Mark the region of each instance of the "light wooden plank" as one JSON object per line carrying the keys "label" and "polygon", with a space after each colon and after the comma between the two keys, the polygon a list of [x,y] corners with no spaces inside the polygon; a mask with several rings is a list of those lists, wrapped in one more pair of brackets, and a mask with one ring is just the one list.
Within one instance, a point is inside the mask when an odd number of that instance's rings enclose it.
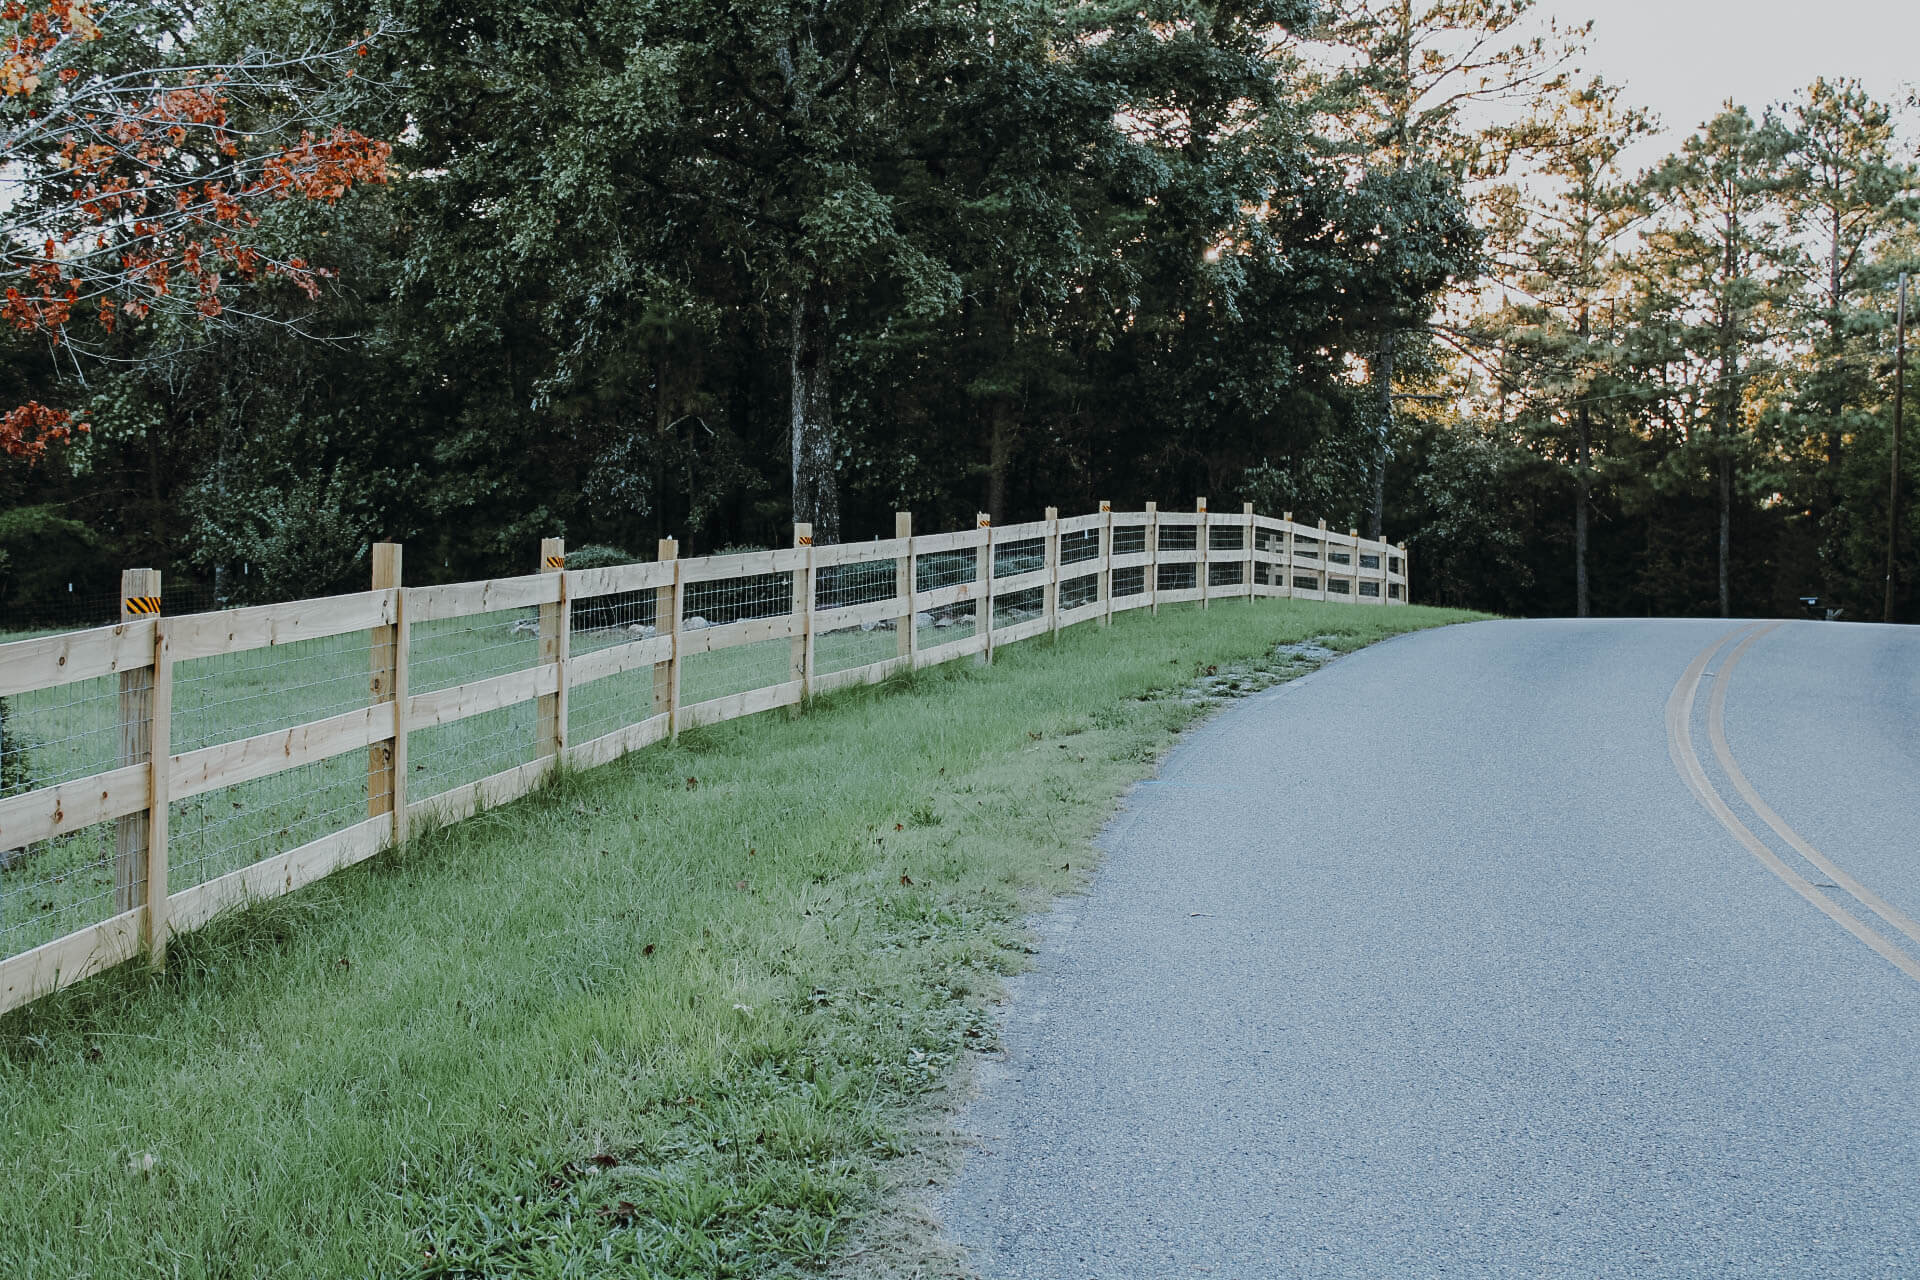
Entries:
{"label": "light wooden plank", "polygon": [[1062,518],[1059,522],[1059,530],[1063,535],[1105,528],[1107,517],[1105,513],[1094,512],[1090,514]]}
{"label": "light wooden plank", "polygon": [[997,578],[993,582],[993,594],[997,598],[1019,591],[1048,585],[1051,574],[1048,568],[1042,568]]}
{"label": "light wooden plank", "polygon": [[893,538],[871,542],[846,543],[814,547],[813,565],[816,571],[826,567],[874,561],[897,560],[910,554],[910,540],[906,538]]}
{"label": "light wooden plank", "polygon": [[0,799],[0,848],[15,848],[147,809],[150,800],[151,772],[148,764],[144,762]]}
{"label": "light wooden plank", "polygon": [[732,578],[792,572],[806,566],[805,548],[783,548],[770,550],[681,559],[681,582],[683,586],[698,582],[723,580]]}
{"label": "light wooden plank", "polygon": [[985,648],[985,639],[983,635],[977,634],[963,639],[921,649],[917,656],[917,665],[922,668],[962,657],[983,652]]}
{"label": "light wooden plank", "polygon": [[621,593],[652,589],[673,584],[673,563],[655,561],[625,564],[586,569],[564,571],[567,599],[577,600]]}
{"label": "light wooden plank", "polygon": [[819,694],[850,687],[879,683],[899,672],[910,669],[911,658],[902,656],[895,657],[824,675],[817,675],[814,679],[814,693]]}
{"label": "light wooden plank", "polygon": [[154,618],[144,618],[111,626],[0,644],[0,696],[8,696],[152,666],[154,656]]}
{"label": "light wooden plank", "polygon": [[680,657],[804,634],[803,620],[794,614],[776,616],[690,630],[683,619],[678,637]]}
{"label": "light wooden plank", "polygon": [[1106,602],[1097,599],[1087,604],[1060,611],[1060,625],[1064,628],[1086,620],[1102,617],[1107,612]]}
{"label": "light wooden plank", "polygon": [[1150,592],[1142,591],[1129,595],[1114,596],[1112,603],[1112,611],[1119,612],[1135,608],[1150,607],[1154,601]]}
{"label": "light wooden plank", "polygon": [[408,804],[410,830],[416,834],[425,830],[458,822],[477,813],[506,804],[535,790],[555,768],[557,757],[539,758],[480,780]]}
{"label": "light wooden plank", "polygon": [[[678,722],[682,730],[717,723],[800,702],[806,691],[805,681],[793,680],[777,685],[713,699],[681,707]],[[821,677],[814,677],[814,692],[821,690]]]}
{"label": "light wooden plank", "polygon": [[525,576],[437,586],[406,588],[406,608],[410,624],[420,623],[554,603],[560,599],[561,574],[537,573]]}
{"label": "light wooden plank", "polygon": [[916,612],[945,608],[977,599],[979,595],[979,584],[972,582],[962,582],[917,592],[914,596],[914,607]]}
{"label": "light wooden plank", "polygon": [[1003,546],[1009,542],[1026,541],[1042,538],[1048,533],[1048,523],[1044,520],[1004,526],[995,526],[993,530],[993,540],[996,546]]}
{"label": "light wooden plank", "polygon": [[1115,570],[1139,567],[1144,569],[1152,560],[1152,552],[1143,550],[1138,552],[1120,553],[1110,556],[1110,568]]}
{"label": "light wooden plank", "polygon": [[815,610],[813,616],[813,628],[816,635],[835,630],[846,629],[898,618],[902,607],[899,599],[891,597],[862,604]]}
{"label": "light wooden plank", "polygon": [[388,589],[348,595],[313,599],[170,618],[167,626],[175,663],[219,655],[288,644],[393,625],[398,592]]}
{"label": "light wooden plank", "polygon": [[998,629],[995,635],[996,647],[1019,642],[1047,632],[1051,626],[1050,620],[1044,614],[1039,617]]}
{"label": "light wooden plank", "polygon": [[1185,564],[1200,565],[1202,554],[1197,548],[1188,550],[1180,550],[1160,549],[1157,562],[1160,565],[1172,565]]}
{"label": "light wooden plank", "polygon": [[914,550],[919,556],[980,547],[987,541],[988,529],[974,528],[929,535],[915,535]]}
{"label": "light wooden plank", "polygon": [[197,928],[224,912],[283,895],[368,858],[390,845],[391,819],[382,814],[180,892],[170,898],[169,911],[175,933]]}
{"label": "light wooden plank", "polygon": [[668,732],[668,716],[663,712],[568,748],[567,761],[570,768],[583,770],[605,764],[665,738]]}
{"label": "light wooden plank", "polygon": [[7,1012],[138,955],[145,907],[128,910],[26,952],[0,961],[0,1013]]}
{"label": "light wooden plank", "polygon": [[1158,601],[1161,605],[1188,602],[1196,602],[1200,600],[1203,593],[1199,587],[1162,590],[1158,592]]}
{"label": "light wooden plank", "polygon": [[410,732],[433,726],[446,724],[512,705],[554,692],[557,686],[556,667],[544,665],[430,692],[411,695],[408,705],[408,724]]}
{"label": "light wooden plank", "polygon": [[657,635],[571,656],[567,673],[569,685],[575,689],[586,683],[634,669],[669,660],[672,654],[673,638],[669,635]]}
{"label": "light wooden plank", "polygon": [[236,785],[388,740],[394,736],[395,703],[384,702],[314,722],[171,756],[169,770],[171,799],[184,799],[223,787]]}

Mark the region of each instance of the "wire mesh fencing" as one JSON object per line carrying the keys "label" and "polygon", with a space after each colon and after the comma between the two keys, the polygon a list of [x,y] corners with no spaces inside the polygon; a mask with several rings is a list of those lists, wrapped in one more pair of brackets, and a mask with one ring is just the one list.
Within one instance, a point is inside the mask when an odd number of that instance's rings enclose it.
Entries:
{"label": "wire mesh fencing", "polygon": [[[397,549],[389,548],[387,586],[367,593],[0,641],[0,1010],[136,952],[130,921],[156,919],[147,895],[149,841],[165,841],[164,901],[179,893],[186,928],[253,894],[283,892],[404,836],[412,809],[440,822],[522,795],[562,757],[594,764],[688,727],[797,701],[810,679],[829,689],[923,662],[945,661],[1052,628],[1163,597],[1302,593],[1375,603],[1405,600],[1404,552],[1291,524],[1227,523],[1151,511],[814,549],[786,549],[568,571],[549,545],[540,576],[400,589]],[[998,639],[981,634],[989,612]]]}

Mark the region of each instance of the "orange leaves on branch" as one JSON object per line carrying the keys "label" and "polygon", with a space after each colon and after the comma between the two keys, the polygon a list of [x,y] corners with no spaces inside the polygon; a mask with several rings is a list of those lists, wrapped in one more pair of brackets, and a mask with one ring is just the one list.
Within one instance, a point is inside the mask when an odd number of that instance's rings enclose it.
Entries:
{"label": "orange leaves on branch", "polygon": [[70,412],[45,406],[31,400],[0,417],[0,452],[11,458],[33,462],[43,457],[51,444],[65,442],[77,434],[85,434],[91,430],[88,423],[74,423]]}
{"label": "orange leaves on branch", "polygon": [[64,328],[78,316],[96,319],[103,333],[169,303],[211,321],[225,314],[224,284],[281,277],[314,299],[331,272],[254,237],[267,203],[295,199],[336,204],[356,186],[386,182],[393,147],[345,126],[265,136],[235,133],[229,122],[233,102],[270,101],[272,113],[287,113],[288,68],[297,64],[314,83],[349,78],[375,32],[335,50],[174,75],[163,70],[102,78],[63,55],[62,45],[97,39],[111,0],[0,0],[0,94],[26,99],[27,111],[0,125],[1,150],[40,194],[13,207],[21,216],[0,252],[0,322],[65,340]]}

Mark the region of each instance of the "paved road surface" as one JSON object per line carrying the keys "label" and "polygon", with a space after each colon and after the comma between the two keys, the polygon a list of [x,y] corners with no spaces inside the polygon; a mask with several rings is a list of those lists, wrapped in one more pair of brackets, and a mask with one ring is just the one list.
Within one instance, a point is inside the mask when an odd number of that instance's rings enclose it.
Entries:
{"label": "paved road surface", "polygon": [[[1108,861],[1095,886],[1046,920],[1044,954],[1005,1012],[1006,1053],[964,1121],[982,1141],[942,1206],[949,1232],[990,1280],[1157,1280],[1162,1277],[1920,1276],[1920,759],[1920,629],[1809,623],[1545,621],[1482,624],[1402,637],[1238,705],[1195,733],[1132,798],[1105,838]],[[1770,827],[1714,750],[1717,736],[1752,797],[1781,825]]]}

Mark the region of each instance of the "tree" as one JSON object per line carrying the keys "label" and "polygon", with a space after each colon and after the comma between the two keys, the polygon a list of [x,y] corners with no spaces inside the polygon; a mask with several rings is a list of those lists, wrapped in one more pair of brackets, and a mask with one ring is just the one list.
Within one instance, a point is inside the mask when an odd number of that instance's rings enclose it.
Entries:
{"label": "tree", "polygon": [[1520,124],[1512,141],[1533,159],[1528,184],[1512,192],[1520,230],[1501,275],[1515,287],[1515,299],[1492,318],[1504,350],[1516,354],[1524,367],[1521,424],[1534,449],[1569,462],[1574,485],[1573,517],[1576,615],[1590,616],[1589,535],[1596,408],[1618,400],[1623,384],[1616,375],[1612,334],[1594,334],[1594,311],[1610,288],[1614,254],[1639,217],[1621,159],[1628,147],[1654,130],[1646,113],[1622,104],[1619,89],[1597,78],[1566,92],[1546,111]]}
{"label": "tree", "polygon": [[1775,368],[1768,344],[1781,330],[1790,251],[1782,197],[1793,181],[1787,163],[1791,135],[1774,116],[1755,117],[1731,103],[1643,179],[1642,190],[1654,218],[1633,261],[1643,371],[1650,376],[1646,394],[1661,402],[1679,429],[1683,447],[1674,457],[1683,469],[1696,457],[1709,465],[1717,508],[1717,598],[1720,616],[1731,615],[1731,544],[1736,472],[1751,446],[1759,414],[1758,381]]}
{"label": "tree", "polygon": [[[0,228],[1,320],[20,332],[44,335],[77,371],[82,357],[101,355],[117,330],[162,309],[217,322],[234,306],[228,283],[257,284],[278,278],[313,299],[332,270],[275,243],[266,212],[284,200],[335,202],[357,184],[384,182],[389,148],[342,123],[347,97],[339,91],[375,33],[347,45],[283,55],[251,49],[233,57],[210,57],[193,10],[85,0],[10,1],[1,9],[0,156],[13,188]],[[0,448],[16,457],[37,457],[48,443],[80,430],[69,411],[32,403],[0,421]]]}
{"label": "tree", "polygon": [[[1345,129],[1347,146],[1374,165],[1396,170],[1435,169],[1459,178],[1494,176],[1505,162],[1504,152],[1487,144],[1500,135],[1463,124],[1466,113],[1495,104],[1529,103],[1560,85],[1564,67],[1589,24],[1564,33],[1554,24],[1543,33],[1524,35],[1524,24],[1535,0],[1336,0],[1315,36],[1334,50],[1336,67],[1325,75],[1322,108],[1332,127]],[[1372,484],[1366,520],[1369,537],[1382,537],[1386,470],[1394,421],[1394,380],[1406,336],[1423,328],[1428,313],[1383,305],[1378,311],[1370,374],[1375,397]]]}

